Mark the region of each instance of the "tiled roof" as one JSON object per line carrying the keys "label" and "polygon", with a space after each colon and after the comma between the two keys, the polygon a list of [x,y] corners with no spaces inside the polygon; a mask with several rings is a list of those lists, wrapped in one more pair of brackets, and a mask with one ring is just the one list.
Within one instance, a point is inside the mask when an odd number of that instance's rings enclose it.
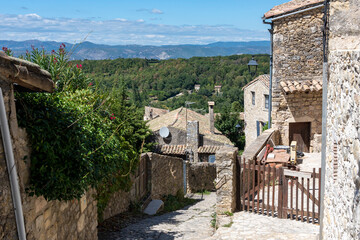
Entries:
{"label": "tiled roof", "polygon": [[[159,147],[161,153],[164,154],[183,155],[185,155],[186,150],[186,146],[184,145],[163,145]],[[198,153],[205,154],[214,154],[223,146],[214,146],[207,145],[203,146],[200,146],[198,149]]]}
{"label": "tiled roof", "polygon": [[273,7],[271,10],[264,14],[264,18],[266,19],[275,17],[288,13],[307,8],[318,5],[324,3],[324,0],[292,0],[292,1]]}
{"label": "tiled roof", "polygon": [[223,146],[221,146],[205,145],[204,146],[200,146],[198,149],[198,153],[203,153],[214,154]]}
{"label": "tiled roof", "polygon": [[168,154],[181,155],[185,155],[186,146],[184,145],[162,145],[160,148],[160,152],[163,154]]}
{"label": "tiled roof", "polygon": [[268,87],[269,87],[270,77],[270,75],[268,74],[263,74],[265,75],[261,75],[256,78],[245,85],[242,89],[243,90],[254,83],[260,80],[262,82]]}
{"label": "tiled roof", "polygon": [[21,86],[34,91],[40,91],[53,92],[55,85],[51,78],[50,73],[40,68],[40,66],[31,62],[21,59],[8,56],[3,52],[0,52],[0,75],[9,80]]}
{"label": "tiled roof", "polygon": [[210,129],[210,122],[209,118],[194,111],[185,108],[181,107],[148,122],[149,127],[153,132],[160,130],[160,128],[164,126],[171,127],[186,131],[186,114],[188,121],[199,121],[199,134],[202,134],[205,138],[219,142],[224,144],[233,145],[229,139],[223,135],[215,127],[215,134],[211,134]]}
{"label": "tiled roof", "polygon": [[317,91],[322,91],[322,81],[320,80],[308,80],[304,81],[283,81],[279,83],[286,94],[291,93],[300,92],[304,92],[306,93],[312,91],[310,92]]}

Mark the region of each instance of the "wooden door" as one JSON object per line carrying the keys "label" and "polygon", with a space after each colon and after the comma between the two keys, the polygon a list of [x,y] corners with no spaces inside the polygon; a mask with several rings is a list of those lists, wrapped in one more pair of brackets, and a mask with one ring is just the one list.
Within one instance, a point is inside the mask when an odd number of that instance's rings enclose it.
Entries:
{"label": "wooden door", "polygon": [[290,123],[289,126],[289,143],[290,145],[292,141],[296,141],[297,143],[297,151],[308,152],[309,152],[310,146],[310,137],[311,123],[309,122],[298,122],[296,123]]}

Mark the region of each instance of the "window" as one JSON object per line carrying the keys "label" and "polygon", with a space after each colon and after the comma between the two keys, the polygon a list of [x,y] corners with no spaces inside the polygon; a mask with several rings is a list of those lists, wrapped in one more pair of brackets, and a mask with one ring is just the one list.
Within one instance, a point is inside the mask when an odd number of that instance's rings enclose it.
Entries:
{"label": "window", "polygon": [[265,109],[269,109],[269,95],[264,94],[266,95],[264,95],[265,99]]}
{"label": "window", "polygon": [[252,91],[251,93],[252,95],[252,105],[255,105],[255,92]]}

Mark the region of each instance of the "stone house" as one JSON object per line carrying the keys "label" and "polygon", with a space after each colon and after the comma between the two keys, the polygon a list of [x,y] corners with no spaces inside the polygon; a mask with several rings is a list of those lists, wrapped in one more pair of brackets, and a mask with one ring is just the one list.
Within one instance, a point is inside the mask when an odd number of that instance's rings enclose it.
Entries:
{"label": "stone house", "polygon": [[263,127],[267,124],[268,120],[269,104],[269,85],[270,75],[261,75],[251,81],[242,88],[244,92],[244,110],[245,130],[246,144],[245,148],[251,144],[262,132]]}
{"label": "stone house", "polygon": [[198,92],[200,90],[200,86],[202,85],[198,84],[195,84],[194,87],[195,92]]}
{"label": "stone house", "polygon": [[[182,107],[172,111],[164,115],[150,121],[148,123],[149,128],[154,132],[154,140],[158,145],[157,152],[164,154],[176,156],[185,159],[187,157],[194,162],[207,162],[210,156],[214,155],[223,146],[228,145],[233,146],[230,140],[214,127],[214,116],[213,109],[214,103],[209,101],[209,117],[207,117],[189,109]],[[160,130],[163,129],[167,135],[161,135]]]}
{"label": "stone house", "polygon": [[297,141],[299,150],[306,152],[319,152],[321,148],[322,118],[322,85],[323,63],[323,41],[322,28],[324,24],[323,18],[324,4],[323,0],[295,0],[276,6],[266,13],[262,19],[272,21],[273,53],[272,86],[272,127],[279,129],[281,136],[281,142],[285,145],[289,145],[293,140]]}
{"label": "stone house", "polygon": [[145,106],[144,121],[146,121],[154,119],[165,114],[169,112],[170,111],[166,109],[162,109],[153,107]]}
{"label": "stone house", "polygon": [[222,85],[215,85],[214,88],[214,90],[216,94],[220,94],[221,93],[221,89]]}

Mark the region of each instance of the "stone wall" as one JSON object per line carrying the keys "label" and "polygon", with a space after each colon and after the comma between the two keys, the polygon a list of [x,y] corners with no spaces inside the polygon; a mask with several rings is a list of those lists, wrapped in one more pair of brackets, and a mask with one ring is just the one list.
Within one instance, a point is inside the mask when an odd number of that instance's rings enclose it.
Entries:
{"label": "stone wall", "polygon": [[[42,197],[30,197],[25,191],[29,181],[31,157],[26,132],[18,127],[12,85],[7,83],[4,79],[0,79],[0,85],[3,91],[4,99],[12,140],[14,156],[18,173],[20,190],[23,209],[26,233],[28,240],[37,239],[97,239],[97,203],[94,198],[95,190],[89,190],[80,200],[64,201],[47,201]],[[0,137],[0,202],[1,206],[0,217],[0,239],[17,239],[17,232],[9,183],[3,147],[2,139]]]}
{"label": "stone wall", "polygon": [[360,19],[358,13],[360,9],[360,2],[356,0],[338,1],[330,1],[330,17],[329,24],[330,28],[328,61],[329,65],[327,106],[326,163],[324,201],[323,200],[322,239],[360,239],[360,142],[360,78],[359,74],[360,58]]}
{"label": "stone wall", "polygon": [[324,8],[322,7],[316,9],[293,15],[273,21],[274,25],[273,62],[272,117],[273,127],[280,129],[282,144],[289,145],[289,122],[311,122],[310,152],[321,150],[320,138],[321,138],[322,93],[292,93],[287,95],[281,90],[280,81],[293,81],[318,80],[322,80],[323,65],[323,42],[322,38],[323,14]]}
{"label": "stone wall", "polygon": [[289,124],[296,122],[311,122],[310,139],[310,152],[320,152],[321,148],[322,118],[322,92],[311,92],[309,93],[295,93],[287,95],[282,94],[274,94],[273,98],[273,102],[274,110],[272,113],[273,122],[273,126],[279,129],[281,137],[281,141],[283,145],[290,145],[289,138]]}
{"label": "stone wall", "polygon": [[[245,128],[246,144],[245,148],[251,144],[257,137],[257,121],[265,123],[268,121],[268,109],[265,108],[265,95],[269,95],[269,89],[263,82],[259,80],[244,89],[244,106]],[[252,92],[256,93],[255,94],[255,105],[252,104]],[[262,130],[262,127],[260,127],[260,134]]]}
{"label": "stone wall", "polygon": [[215,185],[214,182],[216,178],[216,164],[214,163],[202,162],[200,163],[188,163],[187,166],[187,193],[191,192],[193,193],[205,190],[209,191],[213,191],[215,189]]}
{"label": "stone wall", "polygon": [[280,80],[298,80],[311,79],[315,77],[322,79],[322,70],[323,56],[322,52],[323,44],[322,38],[323,16],[323,8],[318,8],[316,9],[293,15],[276,20],[273,21],[274,25],[273,46],[273,81],[277,82]]}
{"label": "stone wall", "polygon": [[175,157],[167,156],[154,153],[149,153],[150,163],[150,168],[151,174],[150,178],[151,190],[151,199],[160,199],[164,195],[176,195],[177,192],[184,190],[183,175],[183,159]]}
{"label": "stone wall", "polygon": [[236,205],[236,165],[237,155],[238,151],[237,148],[224,147],[216,153],[216,176],[217,174],[216,183],[216,192],[217,196],[216,209],[217,216],[222,215],[226,212],[234,212]]}

